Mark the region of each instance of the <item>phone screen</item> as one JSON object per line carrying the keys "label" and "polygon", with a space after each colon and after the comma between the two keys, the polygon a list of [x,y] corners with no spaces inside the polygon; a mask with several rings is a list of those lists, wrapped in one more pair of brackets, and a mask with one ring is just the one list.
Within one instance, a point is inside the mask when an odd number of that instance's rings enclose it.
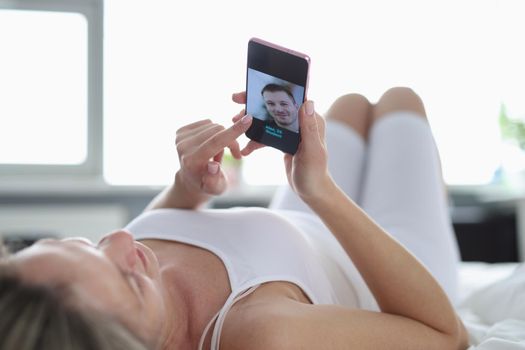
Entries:
{"label": "phone screen", "polygon": [[247,79],[247,93],[246,112],[254,117],[251,128],[245,133],[250,139],[281,150],[286,153],[295,154],[300,141],[300,130],[298,114],[299,109],[305,100],[308,81],[309,57],[304,55],[255,38],[249,41],[248,50]]}

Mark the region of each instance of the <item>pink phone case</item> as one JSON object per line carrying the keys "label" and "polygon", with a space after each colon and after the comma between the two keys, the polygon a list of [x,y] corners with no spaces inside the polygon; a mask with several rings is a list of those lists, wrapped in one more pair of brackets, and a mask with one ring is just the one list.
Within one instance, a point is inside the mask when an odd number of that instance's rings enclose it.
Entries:
{"label": "pink phone case", "polygon": [[308,68],[306,84],[305,89],[305,94],[304,98],[306,102],[307,96],[309,81],[310,58],[309,56],[303,53],[293,50],[287,48],[264,40],[256,37],[253,37],[249,40],[259,43],[263,45],[268,46],[287,53],[301,58],[306,60],[308,63]]}

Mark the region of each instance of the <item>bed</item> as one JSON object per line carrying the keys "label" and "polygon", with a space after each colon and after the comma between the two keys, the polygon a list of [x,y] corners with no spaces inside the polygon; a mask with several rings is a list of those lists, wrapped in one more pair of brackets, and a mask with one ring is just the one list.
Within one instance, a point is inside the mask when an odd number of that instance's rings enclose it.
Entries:
{"label": "bed", "polygon": [[525,264],[511,263],[501,263],[493,264],[478,262],[462,262],[460,269],[460,296],[457,309],[467,328],[472,346],[467,350],[525,350]]}

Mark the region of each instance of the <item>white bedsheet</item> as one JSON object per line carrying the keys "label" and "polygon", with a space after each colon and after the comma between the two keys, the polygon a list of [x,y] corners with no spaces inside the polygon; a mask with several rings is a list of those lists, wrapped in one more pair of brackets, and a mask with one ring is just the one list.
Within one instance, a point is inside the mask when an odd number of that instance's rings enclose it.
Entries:
{"label": "white bedsheet", "polygon": [[525,350],[525,265],[509,264],[463,263],[460,270],[461,290],[461,300],[457,307],[469,333],[470,341],[472,345],[468,350]]}

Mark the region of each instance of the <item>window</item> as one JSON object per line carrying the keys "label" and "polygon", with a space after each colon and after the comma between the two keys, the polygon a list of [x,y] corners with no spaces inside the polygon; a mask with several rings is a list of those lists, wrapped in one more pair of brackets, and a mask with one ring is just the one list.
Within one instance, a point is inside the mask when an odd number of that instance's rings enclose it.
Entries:
{"label": "window", "polygon": [[[501,139],[498,122],[502,103],[511,118],[525,118],[525,48],[522,44],[525,24],[521,17],[521,1],[489,2],[475,0],[423,2],[412,0],[395,1],[379,0],[347,2],[332,0],[310,2],[269,0],[262,3],[236,0],[187,2],[164,0],[107,0],[102,9],[102,0],[0,0],[0,149],[0,173],[16,175],[67,174],[86,175],[116,185],[159,185],[171,182],[178,165],[174,144],[176,128],[200,118],[210,118],[225,125],[241,109],[230,101],[231,92],[243,90],[245,82],[246,46],[249,38],[255,36],[310,54],[312,61],[309,97],[315,100],[318,112],[324,112],[337,96],[350,92],[360,92],[375,102],[388,87],[401,85],[413,87],[424,99],[443,162],[445,181],[450,184],[485,184],[491,182],[500,168],[509,168],[509,164],[525,164],[522,152],[513,153]],[[272,149],[265,149],[244,160],[244,179],[251,184],[277,184],[285,181],[281,153]],[[106,104],[102,121],[102,95]],[[104,81],[102,85],[102,61],[104,68]]]}
{"label": "window", "polygon": [[102,60],[102,9],[100,1],[60,1],[40,0],[8,1],[0,0],[0,44],[2,48],[0,58],[0,172],[4,175],[31,176],[46,174],[96,174],[101,172],[102,94],[101,64]]}
{"label": "window", "polygon": [[[485,184],[491,181],[502,160],[498,120],[501,103],[505,103],[518,115],[525,114],[525,48],[522,37],[525,30],[520,1],[493,2],[473,1],[422,2],[418,1],[374,1],[342,2],[334,0],[311,2],[269,0],[264,2],[224,1],[175,2],[166,0],[152,0],[147,3],[135,0],[106,1],[105,114],[105,177],[112,184],[158,184],[170,182],[178,165],[174,144],[175,130],[184,123],[208,117],[225,124],[241,108],[230,102],[230,93],[244,88],[246,45],[252,35],[310,54],[312,61],[310,98],[315,99],[318,111],[324,112],[335,97],[348,92],[361,92],[375,102],[387,87],[402,85],[413,87],[424,99],[443,161],[445,179],[450,184]],[[253,184],[283,182],[282,157],[278,151],[268,149],[245,161],[245,180]]]}

